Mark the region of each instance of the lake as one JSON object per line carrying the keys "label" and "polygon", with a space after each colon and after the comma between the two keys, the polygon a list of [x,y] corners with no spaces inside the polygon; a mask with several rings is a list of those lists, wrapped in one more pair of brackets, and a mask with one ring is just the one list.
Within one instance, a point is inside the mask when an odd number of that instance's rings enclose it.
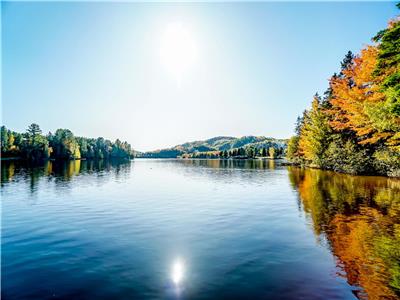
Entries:
{"label": "lake", "polygon": [[9,299],[399,299],[400,279],[400,180],[381,177],[352,176],[317,170],[280,166],[268,160],[137,160],[129,162],[102,162],[76,161],[61,163],[50,162],[38,167],[28,167],[18,162],[3,162],[1,188],[2,216],[2,299]]}

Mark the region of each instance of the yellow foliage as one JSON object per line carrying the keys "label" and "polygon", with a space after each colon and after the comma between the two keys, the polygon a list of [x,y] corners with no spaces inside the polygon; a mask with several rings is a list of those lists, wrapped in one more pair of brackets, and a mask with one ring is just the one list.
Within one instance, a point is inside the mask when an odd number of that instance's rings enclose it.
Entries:
{"label": "yellow foliage", "polygon": [[400,119],[389,113],[385,108],[386,97],[382,90],[382,81],[395,70],[387,70],[387,74],[380,74],[378,77],[375,73],[379,51],[376,46],[368,46],[361,51],[360,55],[355,57],[352,64],[347,68],[343,70],[341,76],[335,76],[331,78],[330,83],[332,90],[331,109],[326,111],[331,117],[330,125],[337,131],[352,130],[359,138],[359,144],[374,144],[380,141],[386,141],[388,145],[394,146],[400,144],[400,138],[397,136],[400,129]]}

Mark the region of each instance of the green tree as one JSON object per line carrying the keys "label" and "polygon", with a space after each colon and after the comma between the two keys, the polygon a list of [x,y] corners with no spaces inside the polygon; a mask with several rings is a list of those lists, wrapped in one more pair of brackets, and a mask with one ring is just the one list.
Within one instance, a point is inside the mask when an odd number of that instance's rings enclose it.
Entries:
{"label": "green tree", "polygon": [[299,151],[299,136],[295,135],[297,136],[293,136],[289,139],[287,147],[287,159],[292,162],[297,163],[298,163],[300,158]]}
{"label": "green tree", "polygon": [[5,126],[1,126],[1,151],[2,153],[6,153],[9,149],[9,132]]}
{"label": "green tree", "polygon": [[263,147],[261,152],[261,156],[264,157],[268,156],[267,155],[267,152],[265,147]]}
{"label": "green tree", "polygon": [[34,123],[32,123],[28,128],[26,132],[28,136],[32,138],[33,140],[36,137],[41,135],[42,133],[42,132],[38,124]]}
{"label": "green tree", "polygon": [[245,150],[245,155],[250,158],[253,158],[255,156],[255,152],[253,148],[251,147],[247,147]]}
{"label": "green tree", "polygon": [[1,126],[1,153],[3,157],[9,155],[37,161],[50,158],[61,159],[78,159],[82,158],[93,159],[99,158],[100,159],[119,158],[128,159],[132,157],[134,153],[129,143],[123,142],[118,139],[114,143],[101,137],[96,139],[81,137],[75,137],[71,131],[67,129],[58,129],[53,135],[50,131],[47,136],[43,136],[39,125],[33,123],[28,128],[24,134],[8,130],[5,126]]}
{"label": "green tree", "polygon": [[[400,117],[400,20],[390,21],[388,28],[381,31],[374,37],[375,42],[379,42],[378,47],[379,51],[377,65],[375,72],[377,76],[384,75],[385,77],[382,86],[383,91],[386,95],[387,99],[386,103],[389,108],[389,111],[398,117]],[[400,8],[399,4],[396,5]]]}
{"label": "green tree", "polygon": [[76,140],[79,146],[80,151],[82,159],[83,158],[89,158],[93,157],[90,155],[90,147],[88,143],[88,139],[81,137],[77,137]]}
{"label": "green tree", "polygon": [[64,159],[81,159],[80,149],[79,145],[71,131],[67,129],[57,129],[51,141],[51,146],[53,149],[54,157]]}
{"label": "green tree", "polygon": [[49,146],[49,142],[45,137],[41,135],[42,132],[38,124],[32,123],[28,128],[25,134],[25,138],[23,144],[23,150],[24,154],[27,159],[36,161],[45,159],[49,158],[52,150]]}
{"label": "green tree", "polygon": [[308,113],[301,131],[299,142],[299,146],[300,154],[303,155],[306,160],[315,165],[320,167],[323,166],[324,152],[327,149],[331,132],[331,129],[328,123],[328,119],[322,108],[320,103],[321,99],[318,94],[316,94],[312,103],[312,108]]}

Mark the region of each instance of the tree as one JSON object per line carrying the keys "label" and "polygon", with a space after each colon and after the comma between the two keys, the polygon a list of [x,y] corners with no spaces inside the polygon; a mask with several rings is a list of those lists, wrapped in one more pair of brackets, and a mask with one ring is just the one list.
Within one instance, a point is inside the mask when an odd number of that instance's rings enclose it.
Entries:
{"label": "tree", "polygon": [[266,157],[267,156],[267,152],[265,147],[263,147],[261,153],[262,157]]}
{"label": "tree", "polygon": [[247,147],[245,150],[245,155],[250,158],[253,158],[255,156],[255,152],[253,148],[251,147]]}
{"label": "tree", "polygon": [[71,159],[81,159],[80,149],[79,145],[71,131],[67,129],[57,129],[54,136],[50,136],[51,140],[50,146],[54,149],[54,158]]}
{"label": "tree", "polygon": [[9,149],[9,132],[5,126],[1,126],[1,152],[4,153],[8,151]]}
{"label": "tree", "polygon": [[82,159],[83,158],[91,158],[93,157],[91,153],[91,148],[88,142],[88,139],[80,137],[77,137],[76,140],[79,146]]}
{"label": "tree", "polygon": [[301,128],[301,132],[298,146],[299,152],[304,158],[306,160],[318,166],[322,166],[323,162],[323,155],[325,150],[328,146],[331,129],[328,123],[327,117],[322,108],[320,103],[321,99],[317,93],[313,100],[311,109],[306,116],[303,127]]}
{"label": "tree", "polygon": [[[400,19],[389,21],[389,27],[379,32],[374,38],[375,42],[379,42],[378,47],[379,53],[377,59],[377,63],[375,73],[378,76],[384,76],[384,80],[382,82],[382,89],[387,98],[387,104],[391,113],[400,118],[400,73],[399,69],[400,63],[400,49],[399,45],[400,39]],[[396,5],[400,8],[399,4]]]}
{"label": "tree", "polygon": [[33,139],[34,138],[40,135],[41,135],[42,132],[38,124],[34,123],[33,123],[28,127],[27,131],[27,135]]}
{"label": "tree", "polygon": [[14,141],[15,143],[15,138],[13,133],[11,131],[8,136],[8,144],[9,150],[13,150],[15,148]]}
{"label": "tree", "polygon": [[272,158],[276,158],[277,154],[276,156],[276,149],[274,147],[270,147],[268,150],[269,154],[269,157]]}
{"label": "tree", "polygon": [[131,152],[130,145],[125,142],[122,142],[118,139],[110,146],[107,147],[111,147],[111,154],[110,152],[111,157],[116,158],[129,158],[131,154]]}
{"label": "tree", "polygon": [[296,135],[300,135],[301,129],[303,125],[304,120],[304,116],[306,112],[305,110],[302,117],[298,116],[295,124],[295,133]]}
{"label": "tree", "polygon": [[32,123],[28,128],[25,134],[25,138],[23,144],[23,149],[24,155],[27,159],[35,161],[41,160],[49,158],[50,154],[51,154],[52,150],[49,146],[49,142],[45,137],[41,135],[42,132],[38,124]]}
{"label": "tree", "polygon": [[293,136],[289,139],[287,149],[287,159],[290,161],[294,162],[298,162],[298,160],[300,156],[298,152],[299,151],[298,146],[299,148],[299,136]]}
{"label": "tree", "polygon": [[[384,88],[386,80],[393,75],[383,74],[381,69],[377,72],[377,64],[379,67],[379,56],[381,55],[379,47],[369,46],[362,50],[360,55],[355,56],[352,63],[342,70],[341,76],[331,79],[330,83],[332,87],[332,97],[331,99],[332,109],[330,110],[331,120],[330,124],[334,129],[348,134],[352,132],[357,136],[358,143],[363,144],[375,145],[383,142],[389,145],[395,146],[400,144],[400,115],[396,116],[394,105],[388,94],[384,92]],[[380,76],[376,75],[378,72]]]}
{"label": "tree", "polygon": [[1,152],[2,156],[7,155],[19,157],[35,161],[46,159],[51,157],[57,159],[76,159],[85,158],[89,159],[102,158],[119,158],[128,159],[133,157],[133,152],[129,143],[118,139],[113,143],[103,138],[93,139],[94,138],[75,137],[71,131],[67,129],[59,129],[53,134],[50,132],[44,137],[39,126],[35,123],[30,125],[24,134],[8,130],[5,126],[1,126]]}
{"label": "tree", "polygon": [[[342,71],[348,69],[353,65],[354,55],[351,51],[348,51],[343,60],[341,63],[341,69]],[[339,74],[342,75],[342,72]]]}
{"label": "tree", "polygon": [[400,173],[400,18],[389,22],[389,26],[384,30],[380,31],[374,39],[376,44],[371,46],[367,46],[356,55],[349,51],[341,63],[341,69],[339,73],[332,76],[323,99],[317,95],[314,96],[311,109],[304,112],[302,117],[298,117],[295,128],[296,136],[291,138],[288,143],[287,157],[290,161],[337,171],[356,174],[361,173],[374,173],[393,176]]}

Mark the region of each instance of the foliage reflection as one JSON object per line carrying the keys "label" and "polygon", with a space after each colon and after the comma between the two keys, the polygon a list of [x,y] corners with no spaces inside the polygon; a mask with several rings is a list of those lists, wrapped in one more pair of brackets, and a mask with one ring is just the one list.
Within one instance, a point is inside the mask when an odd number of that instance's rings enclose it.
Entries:
{"label": "foliage reflection", "polygon": [[220,169],[220,168],[227,169],[233,168],[244,169],[274,169],[276,164],[275,160],[269,159],[183,159],[179,161],[185,165],[189,166],[213,168]]}
{"label": "foliage reflection", "polygon": [[88,173],[92,174],[95,173],[99,174],[112,171],[116,177],[130,172],[130,166],[131,162],[126,160],[71,160],[69,161],[47,161],[42,164],[27,164],[26,162],[18,161],[3,161],[1,167],[1,186],[4,187],[10,181],[23,179],[29,181],[31,190],[33,193],[42,177],[50,180],[54,180],[55,183],[62,183],[64,186],[76,176],[83,175]]}
{"label": "foliage reflection", "polygon": [[344,276],[350,285],[362,288],[353,291],[359,299],[398,299],[400,293],[400,180],[382,177],[353,176],[312,169],[302,169],[289,167],[289,176],[292,184],[298,192],[302,206],[307,215],[312,221],[313,228],[317,236],[325,236],[334,254],[337,258],[337,264],[341,272],[340,276]]}

